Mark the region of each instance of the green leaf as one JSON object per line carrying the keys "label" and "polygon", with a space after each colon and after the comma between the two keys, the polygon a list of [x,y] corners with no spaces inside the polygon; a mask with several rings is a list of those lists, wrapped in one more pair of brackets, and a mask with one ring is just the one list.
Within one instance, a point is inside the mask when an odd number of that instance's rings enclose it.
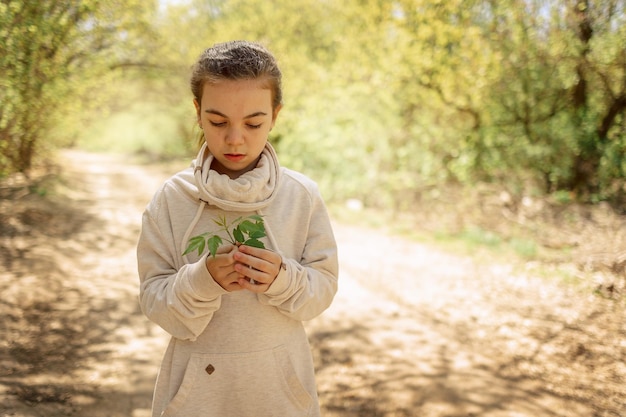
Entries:
{"label": "green leaf", "polygon": [[198,255],[200,256],[204,250],[205,248],[205,236],[203,235],[199,235],[193,237],[189,239],[188,245],[186,249],[183,253],[183,255],[185,255],[195,250],[198,250]]}
{"label": "green leaf", "polygon": [[258,223],[263,223],[263,216],[259,215],[250,215],[248,218],[252,220],[254,220]]}
{"label": "green leaf", "polygon": [[249,239],[242,243],[245,245],[253,247],[265,249],[265,247],[262,241],[255,239]]}
{"label": "green leaf", "polygon": [[214,235],[208,239],[207,240],[209,251],[210,254],[214,257],[215,257],[217,250],[222,243],[222,241],[221,237],[217,235]]}
{"label": "green leaf", "polygon": [[243,234],[241,230],[241,226],[236,227],[238,228],[233,229],[233,235],[236,241],[241,243],[244,242],[245,239]]}
{"label": "green leaf", "polygon": [[255,234],[257,238],[265,236],[265,228],[263,222],[252,223],[249,219],[240,224],[240,227],[243,232],[253,237]]}
{"label": "green leaf", "polygon": [[251,230],[255,230],[255,224],[253,223],[249,220],[245,220],[241,222],[238,227],[242,232],[246,233],[250,233]]}
{"label": "green leaf", "polygon": [[251,231],[249,234],[249,238],[258,239],[266,236],[266,234],[264,231],[258,230],[256,231]]}
{"label": "green leaf", "polygon": [[224,227],[224,228],[227,227],[227,221],[225,216],[220,216],[216,219],[213,219],[213,222],[219,226]]}
{"label": "green leaf", "polygon": [[[218,249],[223,243],[223,239],[217,233],[224,232],[228,234],[227,241],[234,244],[239,243],[258,248],[265,248],[264,244],[259,239],[266,236],[265,228],[262,216],[258,215],[253,215],[246,217],[239,217],[229,223],[225,215],[213,219],[213,222],[221,228],[216,232],[209,232],[190,238],[188,246],[183,254],[184,255],[197,249],[199,257],[207,247],[211,256],[215,257]],[[229,233],[228,230],[232,225],[236,225],[232,231],[232,237]]]}
{"label": "green leaf", "polygon": [[257,232],[257,231],[265,234],[265,227],[263,221],[256,221],[250,229],[251,233],[253,231]]}

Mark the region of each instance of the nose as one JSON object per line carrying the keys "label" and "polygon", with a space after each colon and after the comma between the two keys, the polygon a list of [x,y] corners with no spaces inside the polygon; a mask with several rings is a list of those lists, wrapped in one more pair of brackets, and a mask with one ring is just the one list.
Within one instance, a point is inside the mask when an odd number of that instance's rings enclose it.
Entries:
{"label": "nose", "polygon": [[230,127],[226,133],[226,137],[225,139],[227,143],[232,145],[235,144],[239,144],[243,143],[244,139],[242,130],[235,127]]}

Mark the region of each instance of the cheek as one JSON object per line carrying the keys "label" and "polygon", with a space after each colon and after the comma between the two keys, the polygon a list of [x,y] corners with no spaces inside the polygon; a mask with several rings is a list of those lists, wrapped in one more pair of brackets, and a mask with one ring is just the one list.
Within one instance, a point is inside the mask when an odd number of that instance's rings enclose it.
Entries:
{"label": "cheek", "polygon": [[258,135],[256,135],[257,140],[260,142],[264,142],[268,140],[270,131],[271,131],[271,127],[266,127],[268,128],[263,128],[262,130],[258,132]]}
{"label": "cheek", "polygon": [[210,147],[211,146],[217,146],[215,145],[221,142],[221,141],[218,135],[211,129],[207,127],[207,128],[203,129],[203,133],[204,139]]}

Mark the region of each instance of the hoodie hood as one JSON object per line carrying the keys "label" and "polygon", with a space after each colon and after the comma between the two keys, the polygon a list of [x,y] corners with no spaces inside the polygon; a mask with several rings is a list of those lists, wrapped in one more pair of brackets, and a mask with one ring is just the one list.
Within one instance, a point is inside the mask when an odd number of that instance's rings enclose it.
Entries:
{"label": "hoodie hood", "polygon": [[205,143],[201,148],[196,159],[192,163],[195,181],[199,194],[200,200],[228,211],[239,211],[243,212],[260,210],[272,202],[276,195],[280,177],[280,167],[277,156],[272,146],[267,143],[255,168],[243,174],[236,179],[232,179],[227,176],[210,169],[214,158]]}

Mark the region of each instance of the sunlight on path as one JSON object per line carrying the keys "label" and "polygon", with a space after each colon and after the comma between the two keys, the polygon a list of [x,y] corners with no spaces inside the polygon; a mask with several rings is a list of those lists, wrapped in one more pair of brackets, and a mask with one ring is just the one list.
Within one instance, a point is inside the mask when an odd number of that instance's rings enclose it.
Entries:
{"label": "sunlight on path", "polygon": [[[517,364],[532,363],[533,357],[549,348],[550,340],[590,311],[590,302],[575,297],[560,286],[496,263],[485,266],[476,265],[471,259],[447,254],[422,245],[378,232],[374,243],[370,238],[373,231],[335,224],[340,257],[339,294],[327,312],[307,324],[318,372],[318,385],[325,416],[412,416],[553,417],[592,415],[593,411],[588,403],[575,401],[546,389],[545,380],[521,374]],[[78,155],[79,159],[96,158],[83,166],[93,169],[84,180],[98,194],[98,203],[92,208],[103,222],[97,245],[100,250],[86,256],[84,262],[91,266],[93,292],[111,300],[130,300],[110,318],[120,323],[128,317],[128,325],[113,330],[116,340],[107,347],[118,354],[112,364],[101,364],[90,372],[101,382],[122,383],[120,376],[134,375],[127,387],[136,414],[145,412],[157,367],[168,337],[141,315],[136,305],[137,284],[134,247],[139,230],[140,215],[151,196],[169,174],[97,155]]]}
{"label": "sunlight on path", "polygon": [[[531,349],[540,349],[540,341],[531,335],[524,336],[524,321],[520,322],[520,314],[532,313],[526,320],[527,327],[534,325],[532,308],[544,308],[538,303],[544,300],[551,313],[563,315],[555,324],[577,320],[582,305],[562,301],[564,290],[528,276],[516,276],[509,267],[494,265],[483,267],[474,264],[470,259],[448,255],[416,243],[378,233],[375,244],[367,244],[373,231],[337,224],[335,228],[341,257],[339,291],[333,304],[322,316],[307,323],[315,352],[321,401],[329,417],[350,415],[367,416],[470,416],[501,417],[572,416],[593,415],[589,405],[551,394],[544,390],[544,382],[531,378],[519,378],[509,373],[517,355],[525,355]],[[555,310],[547,297],[561,300],[560,311]],[[531,345],[522,346],[526,340]]]}
{"label": "sunlight on path", "polygon": [[[95,229],[87,228],[77,236],[77,240],[90,242],[96,248],[86,251],[80,260],[80,269],[74,271],[75,277],[91,300],[92,308],[101,312],[107,332],[106,342],[91,347],[101,352],[108,352],[106,361],[95,361],[77,373],[77,377],[89,383],[97,384],[103,392],[101,399],[91,404],[83,404],[84,412],[88,412],[90,416],[108,416],[112,415],[144,417],[149,415],[152,391],[157,369],[169,337],[157,326],[149,322],[139,310],[135,247],[139,232],[141,215],[145,206],[167,175],[149,175],[144,168],[125,161],[118,156],[99,155],[68,151],[63,154],[68,174],[82,181],[83,197],[77,191],[74,198],[92,199],[95,203],[89,209],[100,222]],[[120,395],[123,391],[125,399],[120,401]]]}
{"label": "sunlight on path", "polygon": [[[453,256],[407,240],[358,227],[334,224],[340,255],[339,291],[332,305],[323,315],[306,323],[317,370],[320,399],[325,417],[535,417],[620,416],[610,411],[599,415],[592,401],[586,401],[590,389],[596,381],[593,365],[614,362],[611,349],[597,353],[596,362],[585,359],[592,346],[584,321],[593,316],[596,301],[559,284],[494,261],[489,265],[478,265],[468,257]],[[55,247],[43,244],[34,248],[30,256],[55,260],[59,270],[45,271],[47,264],[42,262],[37,270],[19,271],[20,285],[9,287],[2,297],[6,300],[20,300],[26,305],[49,300],[61,318],[48,324],[52,330],[65,326],[84,340],[72,341],[77,363],[68,374],[40,373],[22,380],[40,388],[57,385],[74,389],[71,401],[59,406],[49,403],[16,406],[10,417],[81,415],[93,417],[149,417],[154,380],[169,338],[165,332],[147,320],[139,308],[135,250],[143,209],[162,182],[185,163],[170,171],[162,166],[143,166],[119,156],[67,151],[62,154],[63,167],[70,181],[63,192],[77,208],[84,209],[86,225],[77,229],[70,240],[55,239]],[[604,331],[602,343],[620,352],[618,335],[624,324],[617,320]],[[559,364],[569,357],[578,374]],[[611,374],[601,382],[613,381]]]}

